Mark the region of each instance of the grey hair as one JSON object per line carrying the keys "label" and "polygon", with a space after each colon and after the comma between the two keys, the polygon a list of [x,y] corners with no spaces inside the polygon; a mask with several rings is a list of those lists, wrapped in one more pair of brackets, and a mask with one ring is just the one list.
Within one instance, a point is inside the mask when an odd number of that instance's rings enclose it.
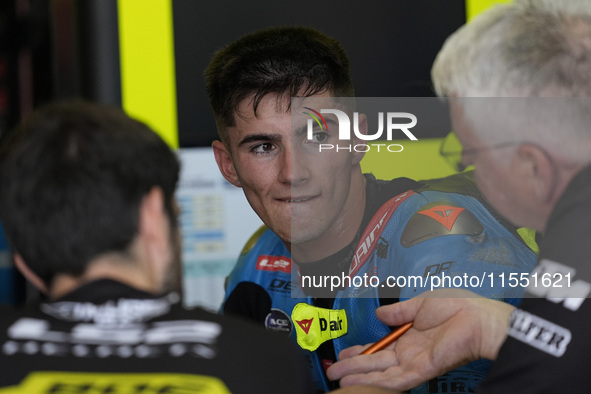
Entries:
{"label": "grey hair", "polygon": [[432,75],[437,95],[444,96],[454,94],[465,97],[532,97],[536,96],[591,97],[591,0],[517,0],[514,4],[500,5],[480,15],[448,38],[436,59],[432,71]]}
{"label": "grey hair", "polygon": [[[498,128],[484,127],[476,132],[488,142],[494,142],[520,139],[535,142],[546,148],[552,147],[554,152],[578,162],[591,162],[591,0],[517,0],[511,4],[497,6],[477,17],[448,38],[436,59],[432,69],[432,79],[438,96],[552,98],[556,106],[549,105],[552,101],[531,100],[526,104],[515,106],[515,99],[493,102],[466,100],[464,107],[467,118],[472,124],[495,123]],[[511,127],[499,126],[499,118],[512,117]],[[570,106],[566,98],[580,98],[574,106]],[[548,108],[554,108],[550,113],[541,113]],[[493,115],[497,118],[495,122],[491,122]],[[569,139],[570,143],[564,144],[564,139]],[[512,121],[521,118],[518,124]]]}

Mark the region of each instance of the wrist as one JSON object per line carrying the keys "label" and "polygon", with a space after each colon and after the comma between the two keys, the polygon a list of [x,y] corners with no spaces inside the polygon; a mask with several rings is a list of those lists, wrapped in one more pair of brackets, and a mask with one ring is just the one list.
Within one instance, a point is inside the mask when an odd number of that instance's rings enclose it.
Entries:
{"label": "wrist", "polygon": [[487,304],[482,310],[483,319],[481,321],[483,325],[481,332],[482,336],[480,339],[480,349],[479,356],[486,359],[493,360],[497,358],[500,349],[506,338],[511,314],[515,309],[515,307],[504,302],[493,300],[486,300],[491,304]]}

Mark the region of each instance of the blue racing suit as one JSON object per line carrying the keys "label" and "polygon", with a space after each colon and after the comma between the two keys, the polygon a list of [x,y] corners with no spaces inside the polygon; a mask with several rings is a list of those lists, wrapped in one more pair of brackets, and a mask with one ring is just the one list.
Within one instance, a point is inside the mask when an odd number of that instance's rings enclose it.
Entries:
{"label": "blue racing suit", "polygon": [[[284,332],[299,344],[309,363],[317,389],[328,391],[336,386],[325,377],[325,369],[336,360],[335,354],[348,347],[377,341],[392,330],[375,317],[375,309],[381,305],[409,298],[436,287],[455,287],[466,288],[482,295],[516,304],[522,294],[519,289],[500,286],[498,275],[529,273],[536,263],[536,256],[511,227],[498,218],[479,197],[467,175],[460,174],[447,181],[438,180],[422,183],[399,179],[385,183],[368,176],[368,196],[378,195],[384,197],[369,201],[362,227],[356,240],[334,259],[337,263],[325,262],[300,264],[294,263],[285,245],[271,230],[263,226],[248,242],[228,280],[223,312],[240,315],[262,323],[270,330]],[[412,393],[457,393],[472,392],[488,371],[490,362],[480,359],[412,389]],[[331,292],[318,292],[320,286],[325,291],[332,283],[319,283],[326,272],[344,280]],[[463,189],[471,190],[463,194],[447,191],[449,185],[453,190]],[[402,189],[407,191],[392,195]]]}

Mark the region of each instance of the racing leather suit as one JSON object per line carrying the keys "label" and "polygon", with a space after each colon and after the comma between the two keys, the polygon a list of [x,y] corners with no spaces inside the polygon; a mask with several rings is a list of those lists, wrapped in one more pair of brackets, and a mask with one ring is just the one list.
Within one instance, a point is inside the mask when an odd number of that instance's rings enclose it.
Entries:
{"label": "racing leather suit", "polygon": [[[440,278],[464,278],[451,285],[441,284],[437,287],[458,287],[470,289],[484,296],[516,303],[522,292],[488,285],[488,278],[504,272],[531,272],[537,258],[511,227],[485,206],[471,179],[471,174],[459,174],[448,178],[419,183],[403,178],[385,182],[367,175],[367,203],[363,221],[356,239],[350,245],[333,256],[315,263],[293,264],[289,252],[280,239],[270,230],[263,227],[248,242],[228,280],[223,312],[248,318],[265,325],[268,330],[284,332],[300,345],[309,362],[317,389],[328,391],[336,387],[326,379],[324,371],[344,348],[374,342],[390,332],[391,328],[380,322],[374,312],[378,306],[413,297],[428,289]],[[412,393],[438,393],[471,392],[486,374],[490,365],[489,361],[479,360],[437,378],[414,389]],[[318,279],[328,275],[363,279],[374,277],[372,285],[344,285],[326,293],[326,286],[319,288],[303,280],[307,275]],[[397,278],[399,286],[392,286],[392,278]]]}

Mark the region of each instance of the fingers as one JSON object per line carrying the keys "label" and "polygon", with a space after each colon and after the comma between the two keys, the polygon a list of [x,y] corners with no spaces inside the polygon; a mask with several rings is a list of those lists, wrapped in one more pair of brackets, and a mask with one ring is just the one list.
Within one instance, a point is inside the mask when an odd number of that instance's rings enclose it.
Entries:
{"label": "fingers", "polygon": [[425,299],[417,297],[409,300],[400,302],[393,304],[380,307],[376,309],[376,315],[382,322],[390,326],[398,326],[415,320],[415,318]]}
{"label": "fingers", "polygon": [[418,385],[423,382],[417,379],[416,373],[406,372],[397,366],[388,369],[382,372],[373,372],[365,374],[356,374],[348,375],[340,380],[341,387],[345,387],[361,385],[368,386],[377,386],[392,390],[408,390]]}
{"label": "fingers", "polygon": [[366,344],[368,345],[360,345],[352,346],[341,351],[338,356],[339,356],[338,359],[341,360],[345,359],[350,358],[359,354],[370,346],[372,345],[370,344]]}
{"label": "fingers", "polygon": [[374,371],[383,371],[390,367],[398,365],[395,352],[391,350],[383,350],[371,355],[359,355],[346,358],[342,358],[343,355],[347,357],[347,354],[358,353],[364,350],[367,346],[357,346],[343,350],[340,355],[340,360],[328,368],[326,372],[329,379],[333,380],[337,380],[349,375],[362,373],[363,374]]}
{"label": "fingers", "polygon": [[[453,315],[460,306],[470,302],[472,300],[482,297],[472,292],[462,289],[437,289],[437,290],[425,292],[414,298],[394,304],[380,307],[376,309],[376,315],[381,321],[390,326],[398,326],[410,322],[415,322],[415,328],[417,325],[417,317],[420,315],[422,322],[418,322],[420,327],[425,323],[440,322]],[[450,299],[456,300],[456,303],[450,303]],[[434,317],[430,316],[432,311],[435,315]]]}
{"label": "fingers", "polygon": [[349,387],[338,389],[332,393],[345,394],[356,394],[360,393],[369,394],[393,394],[397,393],[397,392],[379,387],[375,386],[349,386]]}
{"label": "fingers", "polygon": [[359,385],[370,386],[368,385],[384,387],[392,390],[391,384],[393,384],[393,381],[386,377],[384,372],[373,372],[375,373],[361,374],[355,374],[349,375],[340,380],[340,387],[361,386]]}

